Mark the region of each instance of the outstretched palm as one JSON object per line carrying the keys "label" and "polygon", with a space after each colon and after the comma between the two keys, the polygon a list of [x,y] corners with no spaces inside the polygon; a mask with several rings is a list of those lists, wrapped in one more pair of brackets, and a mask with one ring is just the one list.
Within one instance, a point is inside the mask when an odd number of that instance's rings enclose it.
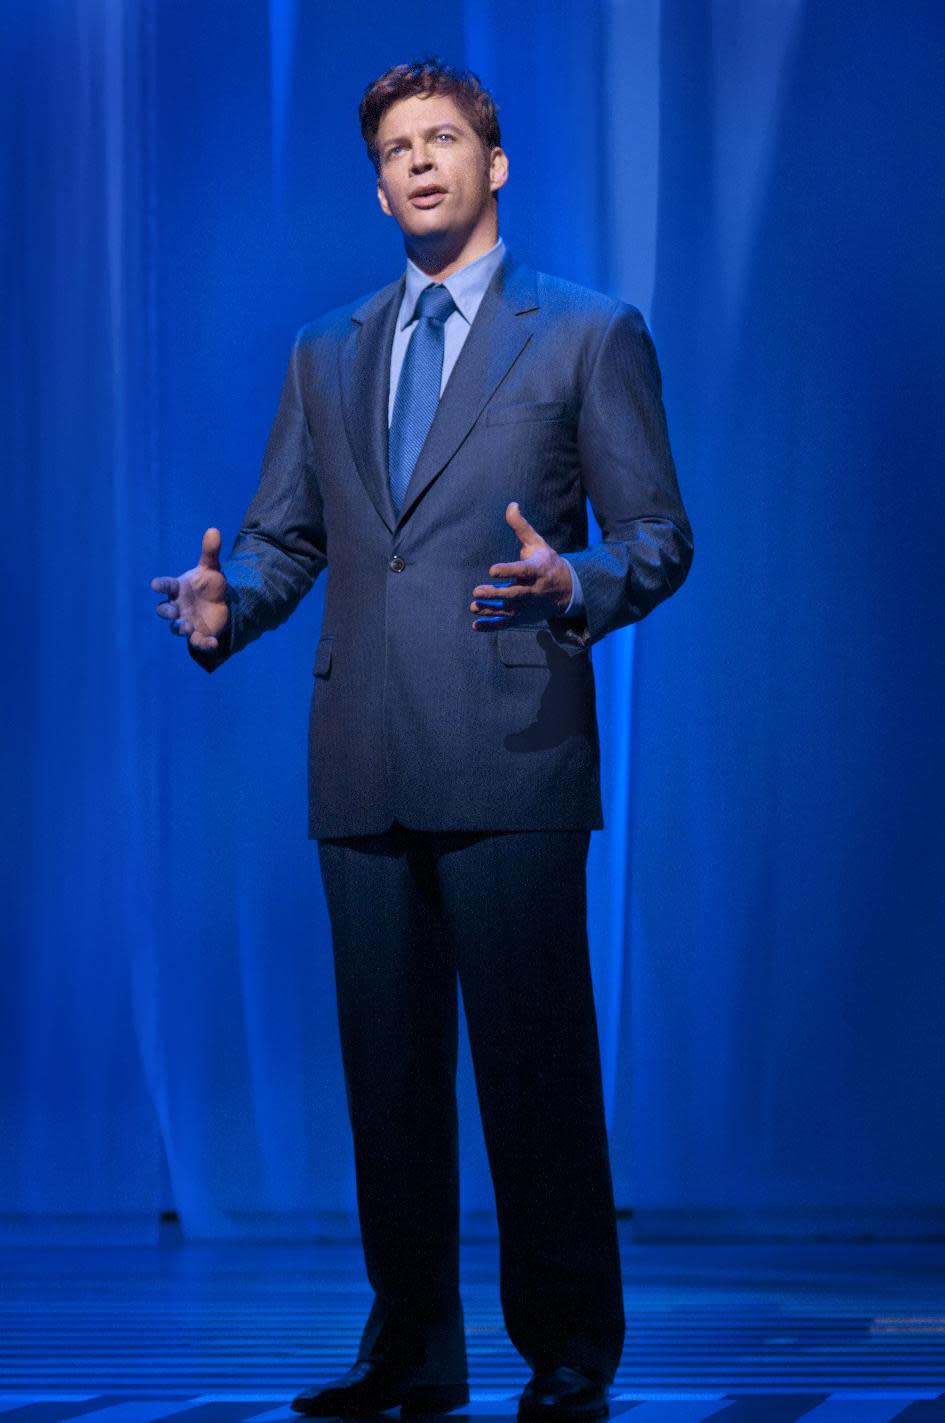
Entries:
{"label": "outstretched palm", "polygon": [[220,567],[221,534],[216,528],[208,528],[203,537],[200,559],[197,565],[178,577],[157,577],[151,580],[151,589],[164,595],[165,600],[156,606],[157,616],[170,621],[172,633],[189,638],[191,645],[200,650],[211,651],[218,647],[218,638],[227,624],[226,579]]}

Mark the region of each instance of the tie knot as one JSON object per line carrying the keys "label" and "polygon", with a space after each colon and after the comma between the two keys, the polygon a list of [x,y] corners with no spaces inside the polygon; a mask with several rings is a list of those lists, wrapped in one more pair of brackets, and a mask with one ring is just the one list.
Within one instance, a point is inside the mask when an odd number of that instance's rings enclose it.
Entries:
{"label": "tie knot", "polygon": [[421,317],[428,318],[435,322],[445,322],[451,313],[456,309],[455,304],[447,288],[440,284],[431,284],[420,293],[414,312],[415,317]]}

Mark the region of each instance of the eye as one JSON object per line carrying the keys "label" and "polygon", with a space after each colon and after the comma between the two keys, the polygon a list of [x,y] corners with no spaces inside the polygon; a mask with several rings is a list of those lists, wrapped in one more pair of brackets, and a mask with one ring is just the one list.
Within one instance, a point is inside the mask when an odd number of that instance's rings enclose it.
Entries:
{"label": "eye", "polygon": [[454,135],[448,132],[444,132],[438,133],[435,138],[439,139],[444,138],[449,140],[450,142],[454,141]]}

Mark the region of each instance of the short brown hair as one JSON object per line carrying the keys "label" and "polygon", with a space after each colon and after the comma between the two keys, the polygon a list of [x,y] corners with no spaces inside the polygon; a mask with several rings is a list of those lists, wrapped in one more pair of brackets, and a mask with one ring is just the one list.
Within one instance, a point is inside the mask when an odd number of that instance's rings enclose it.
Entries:
{"label": "short brown hair", "polygon": [[376,140],[382,118],[387,109],[399,100],[421,94],[445,94],[453,98],[480,138],[487,156],[501,143],[497,107],[492,97],[475,74],[466,69],[442,63],[436,56],[428,56],[410,63],[393,66],[369,84],[364,91],[359,106],[361,131],[374,169],[379,172],[380,156]]}

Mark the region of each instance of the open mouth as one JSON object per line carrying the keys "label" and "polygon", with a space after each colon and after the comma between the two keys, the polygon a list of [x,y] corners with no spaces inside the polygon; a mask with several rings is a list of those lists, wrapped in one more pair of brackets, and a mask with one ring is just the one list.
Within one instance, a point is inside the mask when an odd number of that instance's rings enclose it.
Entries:
{"label": "open mouth", "polygon": [[426,208],[436,206],[445,198],[446,194],[444,190],[437,188],[418,192],[411,196],[410,200],[414,205],[422,208]]}

